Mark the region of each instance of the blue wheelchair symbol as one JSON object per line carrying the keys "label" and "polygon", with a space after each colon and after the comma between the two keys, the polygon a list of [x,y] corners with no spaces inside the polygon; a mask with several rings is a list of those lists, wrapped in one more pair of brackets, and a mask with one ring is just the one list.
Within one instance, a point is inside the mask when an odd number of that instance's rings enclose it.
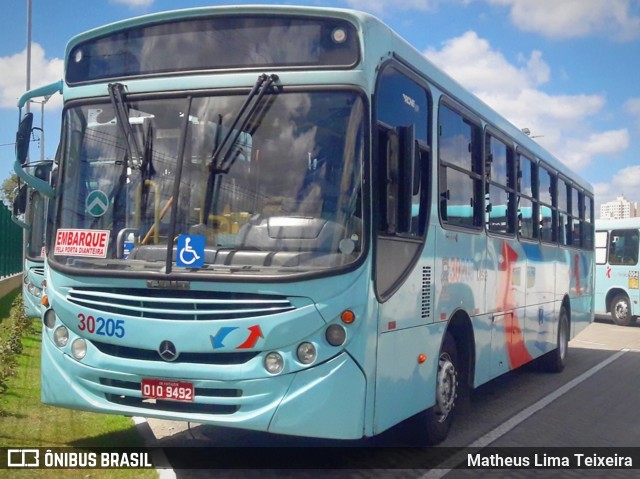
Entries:
{"label": "blue wheelchair symbol", "polygon": [[199,268],[203,267],[204,263],[206,237],[203,235],[178,235],[177,248],[176,265],[180,267],[195,268]]}
{"label": "blue wheelchair symbol", "polygon": [[134,242],[130,241],[126,241],[124,242],[123,255],[123,259],[128,259],[129,256],[134,247]]}

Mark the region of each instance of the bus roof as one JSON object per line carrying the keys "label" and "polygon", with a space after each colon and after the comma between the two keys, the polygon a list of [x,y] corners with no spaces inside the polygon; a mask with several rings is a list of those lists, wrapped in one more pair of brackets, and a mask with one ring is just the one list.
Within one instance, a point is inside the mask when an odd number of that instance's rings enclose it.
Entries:
{"label": "bus roof", "polygon": [[630,217],[632,218],[614,219],[597,219],[595,223],[595,227],[596,231],[601,230],[624,229],[629,228],[633,228],[637,229],[640,228],[640,217]]}
{"label": "bus roof", "polygon": [[180,19],[196,18],[214,15],[240,15],[244,14],[289,15],[325,17],[329,16],[350,21],[359,29],[361,37],[366,37],[362,32],[367,32],[366,39],[362,44],[366,58],[372,58],[376,61],[359,66],[371,74],[367,77],[373,79],[380,58],[386,57],[391,50],[416,71],[429,80],[432,85],[467,108],[484,121],[506,134],[526,151],[543,161],[578,186],[593,194],[593,187],[585,180],[505,118],[431,62],[419,51],[379,19],[370,14],[350,9],[280,5],[234,5],[230,6],[202,7],[167,11],[127,19],[99,27],[77,35],[70,40],[66,47],[65,66],[74,47],[85,41],[122,30]]}

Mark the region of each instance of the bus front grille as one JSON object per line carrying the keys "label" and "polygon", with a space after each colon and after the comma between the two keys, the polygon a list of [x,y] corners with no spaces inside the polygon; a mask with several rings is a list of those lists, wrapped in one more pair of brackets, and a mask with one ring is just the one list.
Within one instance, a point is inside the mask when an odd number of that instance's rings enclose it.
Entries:
{"label": "bus front grille", "polygon": [[44,271],[44,267],[42,266],[43,267],[37,266],[39,267],[33,267],[31,270],[35,275],[43,277],[45,276]]}
{"label": "bus front grille", "polygon": [[97,288],[88,288],[78,287],[70,289],[67,297],[68,301],[79,306],[102,312],[141,318],[176,320],[223,320],[259,317],[292,311],[295,307],[285,296],[243,293],[225,293],[219,292],[139,289]]}
{"label": "bus front grille", "polygon": [[[192,352],[181,352],[177,359],[172,363],[206,364],[211,365],[234,365],[245,364],[260,353],[256,351],[250,351],[248,352],[220,352],[216,353]],[[157,350],[130,347],[100,342],[91,340],[91,343],[101,352],[107,355],[124,359],[152,361],[164,362]]]}

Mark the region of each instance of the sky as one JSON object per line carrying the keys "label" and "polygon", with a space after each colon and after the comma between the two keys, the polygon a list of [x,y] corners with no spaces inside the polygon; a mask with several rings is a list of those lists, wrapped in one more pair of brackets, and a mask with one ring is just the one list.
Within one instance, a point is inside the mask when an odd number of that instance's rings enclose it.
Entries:
{"label": "sky", "polygon": [[[640,11],[640,0],[351,0],[323,1],[317,0],[273,2],[255,0],[241,3],[275,3],[352,8],[369,12],[379,17],[424,55],[517,126],[529,129],[535,140],[593,185],[596,193],[596,217],[601,203],[623,196],[630,201],[640,202]],[[31,89],[62,79],[65,48],[70,38],[87,30],[115,21],[150,13],[181,8],[229,4],[211,0],[32,0]],[[17,101],[26,89],[27,0],[4,0],[0,28],[0,183],[13,172],[15,133],[18,121]],[[60,132],[61,100],[57,95],[44,105],[32,104],[35,125],[45,127],[44,156],[53,158]],[[40,143],[33,143],[30,156],[40,155]]]}

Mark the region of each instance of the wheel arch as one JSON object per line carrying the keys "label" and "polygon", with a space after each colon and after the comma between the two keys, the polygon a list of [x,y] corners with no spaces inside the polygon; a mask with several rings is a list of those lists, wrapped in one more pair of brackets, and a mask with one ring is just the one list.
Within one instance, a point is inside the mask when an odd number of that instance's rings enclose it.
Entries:
{"label": "wheel arch", "polygon": [[465,386],[471,388],[473,384],[475,373],[475,358],[476,354],[475,339],[471,319],[465,310],[458,310],[453,315],[450,320],[446,331],[452,336],[456,345],[458,360],[463,381],[462,382]]}
{"label": "wheel arch", "polygon": [[[572,322],[571,320],[572,316],[571,307],[571,303],[570,299],[568,295],[565,295],[562,302],[561,307],[564,307],[567,313],[568,319],[568,324],[569,332],[568,330],[569,338],[571,338],[571,326]],[[558,313],[558,318],[559,316],[559,311]]]}

